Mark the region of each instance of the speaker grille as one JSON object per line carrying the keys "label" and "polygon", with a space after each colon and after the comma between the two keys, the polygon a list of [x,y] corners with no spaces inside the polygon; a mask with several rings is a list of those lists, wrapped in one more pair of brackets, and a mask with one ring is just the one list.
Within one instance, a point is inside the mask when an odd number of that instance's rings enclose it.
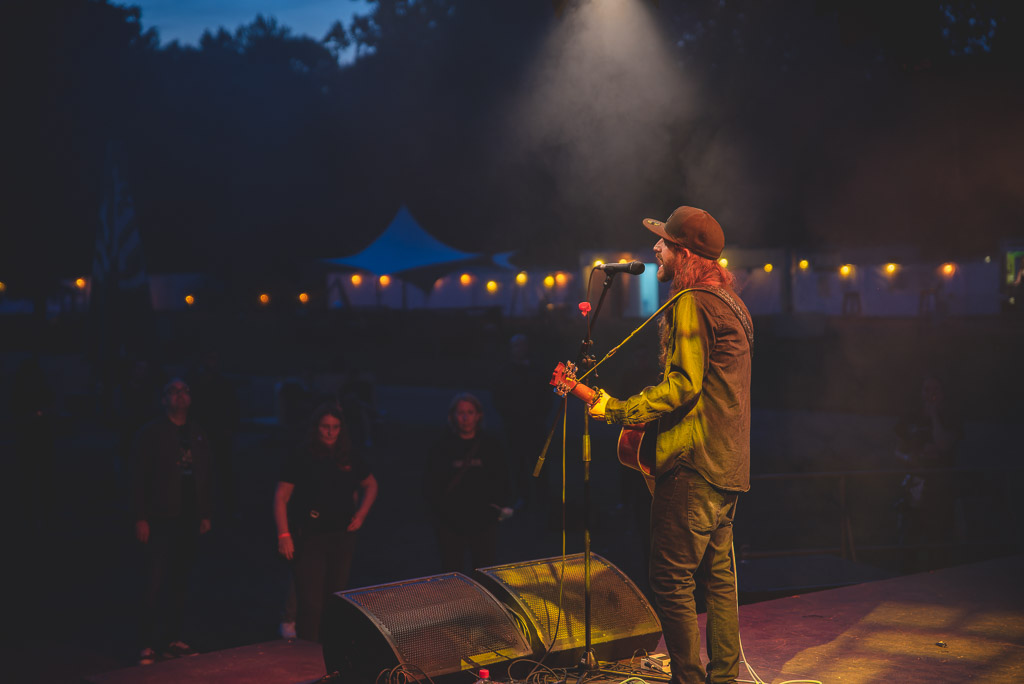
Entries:
{"label": "speaker grille", "polygon": [[[503,605],[473,580],[456,572],[432,577],[341,592],[332,597],[349,603],[370,619],[387,639],[399,663],[414,665],[432,677],[531,655],[532,650]],[[347,655],[345,659],[351,661],[367,655],[366,651]],[[397,663],[380,663],[377,671]],[[325,641],[325,657],[329,649]]]}
{"label": "speaker grille", "polygon": [[[585,645],[585,590],[583,553],[565,557],[562,587],[562,611],[559,619],[559,579],[563,572],[562,557],[477,569],[480,579],[495,595],[504,600],[532,626],[535,652],[539,653],[550,645],[552,653],[564,651],[580,656]],[[662,632],[660,623],[652,607],[633,582],[615,566],[599,555],[591,554],[591,640],[596,656],[607,661],[628,657],[638,648],[654,650]]]}

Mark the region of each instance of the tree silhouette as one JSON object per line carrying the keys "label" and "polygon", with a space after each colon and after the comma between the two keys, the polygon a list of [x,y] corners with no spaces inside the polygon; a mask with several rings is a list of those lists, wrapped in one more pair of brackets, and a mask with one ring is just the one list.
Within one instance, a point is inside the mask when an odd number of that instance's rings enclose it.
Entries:
{"label": "tree silhouette", "polygon": [[[646,55],[611,56],[611,46],[596,46],[592,64],[577,64],[574,78],[544,91],[544,77],[582,57],[569,51],[550,63],[553,36],[569,37],[595,3],[569,3],[559,15],[550,3],[509,0],[378,0],[346,25],[337,20],[320,39],[296,35],[271,16],[258,16],[238,29],[210,28],[195,47],[159,44],[156,32],[143,28],[139,11],[98,0],[58,0],[53,3],[20,3],[5,47],[16,94],[9,163],[15,183],[1,219],[21,236],[18,248],[0,250],[0,271],[12,290],[44,291],[57,278],[87,273],[102,194],[103,150],[112,139],[122,142],[124,174],[131,184],[150,271],[222,270],[239,280],[296,271],[304,259],[355,252],[373,239],[403,202],[437,237],[466,251],[525,250],[538,259],[588,246],[622,246],[641,215],[665,213],[683,200],[702,204],[727,218],[731,240],[753,246],[897,240],[954,246],[970,240],[958,227],[971,220],[973,242],[1006,236],[1021,219],[1020,161],[1024,145],[1015,122],[1024,108],[1019,66],[1022,11],[1016,3],[806,0],[781,6],[753,0],[643,3],[655,32],[640,39],[664,46],[668,58],[653,82]],[[674,87],[687,92],[654,113],[648,103]],[[355,61],[339,65],[340,52],[353,48]]]}

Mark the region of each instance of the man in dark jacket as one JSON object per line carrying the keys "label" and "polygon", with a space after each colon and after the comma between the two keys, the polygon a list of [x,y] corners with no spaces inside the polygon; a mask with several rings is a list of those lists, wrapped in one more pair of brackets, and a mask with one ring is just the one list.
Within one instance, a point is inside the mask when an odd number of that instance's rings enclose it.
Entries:
{"label": "man in dark jacket", "polygon": [[[704,210],[681,206],[664,222],[645,218],[644,226],[661,237],[654,248],[660,281],[670,283],[674,300],[661,321],[661,352],[664,371],[662,382],[622,401],[601,392],[590,409],[591,416],[612,423],[634,425],[657,421],[656,457],[652,485],[650,582],[659,606],[674,684],[718,683],[736,682],[740,659],[735,571],[731,556],[733,519],[739,493],[749,490],[749,446],[752,327],[748,311],[733,291],[733,277],[718,261],[725,243],[721,226]],[[702,668],[694,592],[697,581],[703,587],[707,604],[707,669]]]}
{"label": "man in dark jacket", "polygon": [[133,445],[134,467],[133,492],[136,538],[145,548],[147,573],[141,626],[143,647],[139,664],[151,664],[158,659],[188,655],[194,652],[181,638],[188,577],[196,554],[199,536],[210,530],[210,451],[206,437],[196,424],[188,419],[190,400],[189,387],[176,377],[165,385],[162,397],[165,415],[143,426],[137,434]]}

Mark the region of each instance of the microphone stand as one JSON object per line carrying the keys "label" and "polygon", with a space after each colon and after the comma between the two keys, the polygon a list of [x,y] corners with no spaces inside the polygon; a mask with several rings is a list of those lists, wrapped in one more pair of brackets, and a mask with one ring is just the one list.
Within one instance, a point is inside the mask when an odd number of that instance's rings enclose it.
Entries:
{"label": "microphone stand", "polygon": [[[588,406],[583,406],[583,413],[582,458],[584,469],[584,500],[583,509],[584,543],[585,625],[585,649],[578,666],[579,677],[576,684],[581,684],[587,673],[598,670],[598,663],[592,648],[591,627],[591,550],[589,525],[591,504],[590,469],[591,457],[591,448]],[[578,356],[577,365],[583,375],[596,365],[596,359],[591,352],[593,341],[591,337],[593,328],[614,278],[615,272],[607,272],[598,302],[592,313],[587,311],[587,326],[586,337],[582,341]],[[533,471],[533,477],[539,477],[549,447],[557,425],[557,419],[552,425],[544,445],[541,450]]]}
{"label": "microphone stand", "polygon": [[[591,447],[588,406],[583,406],[584,427],[582,441],[583,481],[584,486],[583,499],[584,557],[585,617],[585,649],[578,666],[579,676],[578,683],[583,681],[584,674],[598,670],[598,663],[592,648],[591,629],[591,547],[590,528],[591,492],[590,479]],[[598,302],[592,313],[587,312],[587,334],[581,345],[578,358],[578,366],[582,374],[588,372],[596,363],[596,359],[591,352],[593,341],[591,335],[606,296],[613,282],[614,273],[609,271],[606,275]]]}

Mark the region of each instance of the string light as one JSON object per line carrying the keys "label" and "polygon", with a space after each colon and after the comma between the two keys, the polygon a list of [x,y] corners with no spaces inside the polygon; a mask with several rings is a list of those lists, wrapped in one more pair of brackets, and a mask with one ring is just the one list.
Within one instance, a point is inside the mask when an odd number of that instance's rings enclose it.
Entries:
{"label": "string light", "polygon": [[944,276],[948,277],[952,276],[955,272],[956,268],[955,264],[947,262],[941,266],[941,271]]}
{"label": "string light", "polygon": [[771,273],[773,269],[773,264],[769,263],[767,263],[763,266],[763,270],[767,273]]}
{"label": "string light", "polygon": [[848,264],[844,264],[839,268],[839,272],[840,276],[845,278],[850,276],[853,270],[852,266]]}
{"label": "string light", "polygon": [[262,305],[266,305],[270,303],[270,298],[269,294],[265,293],[261,293],[259,296],[259,300]]}
{"label": "string light", "polygon": [[724,268],[728,267],[729,262],[727,258],[723,257],[718,260],[719,265],[723,267]]}
{"label": "string light", "polygon": [[546,288],[550,289],[554,287],[555,283],[555,278],[551,275],[547,275],[544,279],[543,283]]}
{"label": "string light", "polygon": [[491,280],[486,283],[486,288],[489,293],[495,293],[498,289],[498,284],[495,280]]}
{"label": "string light", "polygon": [[186,305],[190,307],[194,305],[195,301],[195,297],[191,294],[187,294],[184,298]]}
{"label": "string light", "polygon": [[518,273],[516,277],[516,282],[521,286],[526,284],[528,280],[527,272],[523,271]]}
{"label": "string light", "polygon": [[557,285],[562,286],[566,284],[568,278],[566,274],[562,272],[558,272],[555,276],[555,281]]}
{"label": "string light", "polygon": [[390,276],[386,275],[381,275],[378,280],[381,287],[386,287],[390,285],[391,281]]}
{"label": "string light", "polygon": [[805,270],[809,268],[809,261],[806,259],[802,259],[798,262],[798,266],[801,270]]}
{"label": "string light", "polygon": [[298,296],[298,300],[303,304],[304,304],[308,303],[310,298],[309,297],[308,293],[304,292],[301,292]]}
{"label": "string light", "polygon": [[85,289],[87,282],[85,279],[80,277],[74,281],[75,287],[81,290]]}
{"label": "string light", "polygon": [[467,273],[463,273],[460,277],[460,282],[463,286],[467,286],[471,284],[472,280],[472,276]]}
{"label": "string light", "polygon": [[362,279],[363,281],[361,274],[356,273],[351,276],[350,281],[353,286],[358,287],[362,284]]}
{"label": "string light", "polygon": [[898,269],[898,265],[890,262],[885,265],[885,272],[889,275],[895,274]]}

